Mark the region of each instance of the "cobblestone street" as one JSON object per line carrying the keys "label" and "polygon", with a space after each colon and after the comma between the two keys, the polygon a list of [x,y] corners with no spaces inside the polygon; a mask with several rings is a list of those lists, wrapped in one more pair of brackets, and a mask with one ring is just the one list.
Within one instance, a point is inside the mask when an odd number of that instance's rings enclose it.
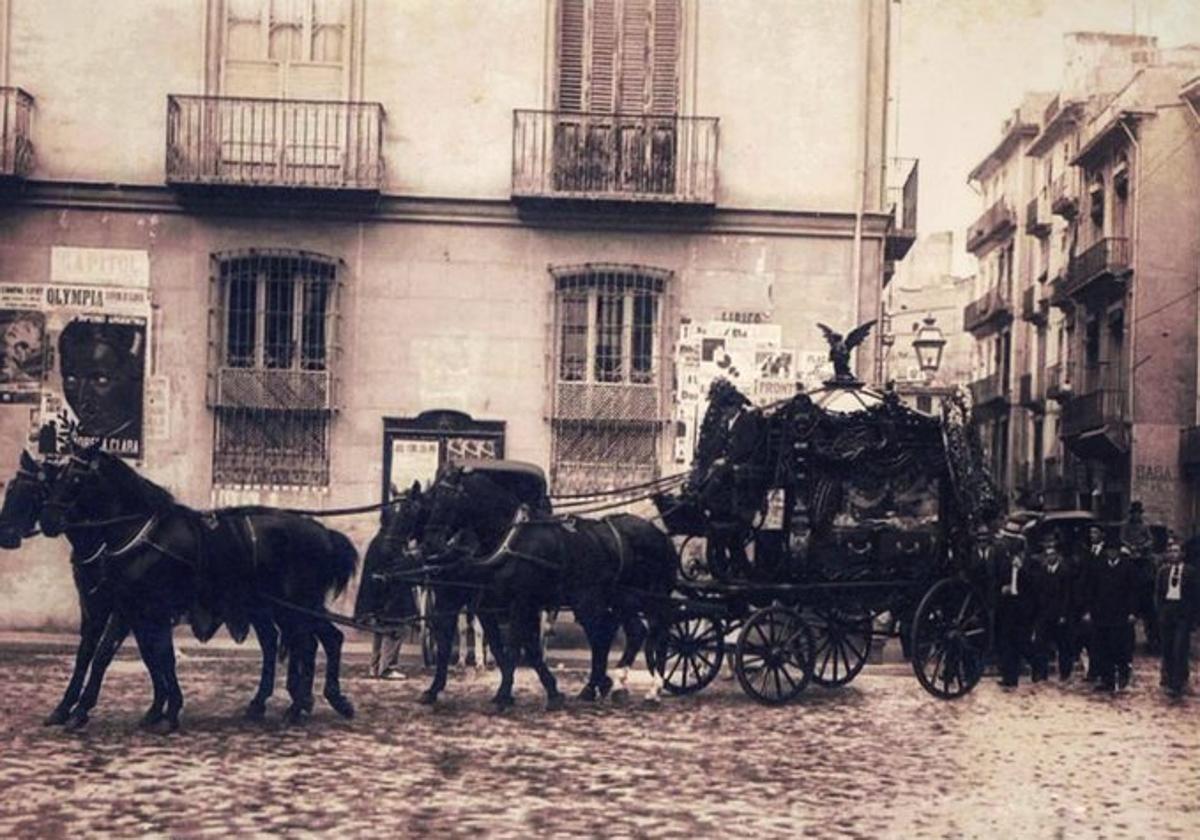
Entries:
{"label": "cobblestone street", "polygon": [[[367,681],[361,651],[348,656],[346,689],[358,706],[358,718],[344,722],[320,701],[308,725],[286,730],[279,721],[286,700],[277,694],[266,723],[244,723],[239,713],[256,679],[257,662],[249,652],[189,652],[179,665],[186,702],[183,731],[171,737],[139,731],[136,724],[149,697],[147,677],[127,653],[114,665],[87,733],[75,734],[41,726],[68,674],[68,656],[26,644],[0,647],[0,790],[0,835],[9,836],[139,835],[218,836],[309,830],[351,836],[530,836],[795,836],[803,831],[834,837],[1195,837],[1200,830],[1200,728],[1195,697],[1174,705],[1160,695],[1152,661],[1142,660],[1133,690],[1115,698],[1099,698],[1080,686],[1038,685],[1005,694],[990,680],[962,702],[945,703],[927,696],[901,665],[873,665],[849,688],[833,692],[810,688],[795,706],[774,710],[752,704],[732,681],[720,680],[700,696],[649,706],[571,703],[564,712],[547,713],[529,675],[521,673],[517,708],[501,717],[489,712],[495,674],[455,674],[443,704],[432,711],[414,702],[426,680],[412,669],[407,681]],[[581,674],[569,668],[560,671],[563,689],[577,690]]]}

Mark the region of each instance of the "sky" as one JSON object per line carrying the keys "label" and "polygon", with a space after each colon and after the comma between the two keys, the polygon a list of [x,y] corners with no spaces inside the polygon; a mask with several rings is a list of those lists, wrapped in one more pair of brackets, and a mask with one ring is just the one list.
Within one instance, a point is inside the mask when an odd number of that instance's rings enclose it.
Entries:
{"label": "sky", "polygon": [[918,228],[921,235],[948,229],[955,230],[955,273],[972,273],[975,266],[962,248],[963,230],[983,211],[981,200],[966,183],[967,174],[1000,140],[1000,125],[1018,104],[1024,91],[1056,91],[1064,61],[1063,34],[1076,31],[1132,32],[1159,37],[1160,48],[1200,42],[1200,0],[902,0],[893,4],[893,12],[899,12],[899,47],[893,72],[898,72],[898,125],[893,125],[897,156],[920,158]]}

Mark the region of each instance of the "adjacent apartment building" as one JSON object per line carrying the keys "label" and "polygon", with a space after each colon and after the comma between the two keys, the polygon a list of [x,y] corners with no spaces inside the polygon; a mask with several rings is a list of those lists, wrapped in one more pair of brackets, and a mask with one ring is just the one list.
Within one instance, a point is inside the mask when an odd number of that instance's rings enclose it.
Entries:
{"label": "adjacent apartment building", "polygon": [[1200,127],[1180,90],[1200,65],[1196,49],[1161,50],[1153,38],[1089,33],[1069,34],[1063,86],[1031,121],[1024,157],[1029,191],[1016,195],[1012,229],[1015,277],[1011,289],[1012,348],[993,348],[1009,366],[1007,398],[995,401],[1009,416],[1006,484],[1015,502],[1042,501],[1051,507],[1093,509],[1106,519],[1120,519],[1133,499],[1144,502],[1149,519],[1188,531],[1192,520],[1186,484],[1186,448],[1181,450],[1181,429],[1196,423],[1197,275],[1200,258]]}
{"label": "adjacent apartment building", "polygon": [[[513,457],[541,464],[560,493],[630,484],[684,468],[703,377],[717,371],[772,393],[791,392],[803,359],[825,358],[817,321],[847,328],[880,315],[882,281],[915,238],[916,166],[888,161],[889,0],[519,0],[515,2],[336,0],[109,0],[100,15],[91,0],[0,0],[1,258],[6,357],[0,396],[0,438],[11,463],[41,423],[79,420],[78,372],[58,363],[89,335],[91,359],[116,355],[109,396],[127,410],[111,428],[85,429],[195,507],[252,502],[309,508],[374,502],[452,457]],[[35,623],[57,592],[65,620],[73,600],[63,546],[35,542],[0,568],[0,616]],[[338,523],[363,545],[378,519],[365,515]],[[875,340],[856,360],[865,379],[877,368]]]}

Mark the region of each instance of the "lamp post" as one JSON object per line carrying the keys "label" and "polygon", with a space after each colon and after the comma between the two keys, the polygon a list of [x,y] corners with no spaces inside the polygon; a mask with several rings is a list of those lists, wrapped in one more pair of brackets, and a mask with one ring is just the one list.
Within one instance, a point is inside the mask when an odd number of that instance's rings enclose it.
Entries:
{"label": "lamp post", "polygon": [[925,374],[927,384],[932,384],[934,377],[940,366],[944,348],[947,342],[942,331],[935,323],[936,319],[931,315],[926,315],[912,342],[921,371]]}

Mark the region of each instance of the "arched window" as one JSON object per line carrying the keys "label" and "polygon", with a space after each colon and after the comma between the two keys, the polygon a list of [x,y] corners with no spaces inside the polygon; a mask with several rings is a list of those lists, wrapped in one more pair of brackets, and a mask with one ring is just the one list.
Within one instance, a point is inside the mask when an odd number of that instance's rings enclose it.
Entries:
{"label": "arched window", "polygon": [[259,249],[214,255],[210,320],[210,404],[215,411],[214,484],[241,486],[327,486],[329,475],[328,443],[330,418],[334,407],[335,339],[340,260],[304,251]]}
{"label": "arched window", "polygon": [[550,269],[554,280],[554,357],[552,367],[552,438],[551,477],[557,492],[586,492],[626,485],[658,475],[660,440],[665,420],[662,371],[665,295],[671,275],[669,271],[637,265],[587,264]]}

